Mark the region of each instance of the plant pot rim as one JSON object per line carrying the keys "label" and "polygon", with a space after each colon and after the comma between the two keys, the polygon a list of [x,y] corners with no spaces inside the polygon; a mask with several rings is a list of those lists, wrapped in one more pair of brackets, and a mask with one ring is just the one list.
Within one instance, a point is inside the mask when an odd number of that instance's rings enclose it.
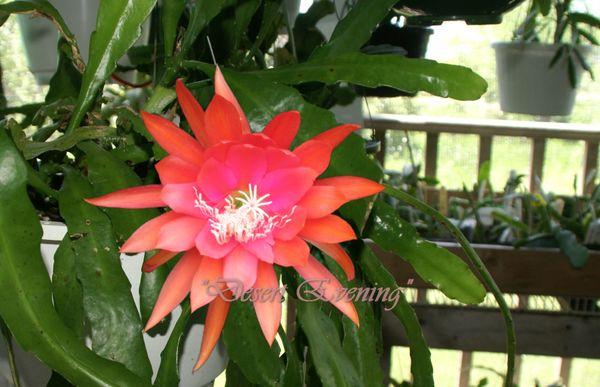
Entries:
{"label": "plant pot rim", "polygon": [[[503,50],[501,49],[516,51],[523,51],[545,53],[552,52],[553,54],[562,46],[566,43],[551,43],[532,42],[510,41],[504,41],[500,42],[495,42],[490,45],[496,50]],[[587,52],[592,50],[594,46],[585,44],[587,45],[576,45],[577,49]]]}

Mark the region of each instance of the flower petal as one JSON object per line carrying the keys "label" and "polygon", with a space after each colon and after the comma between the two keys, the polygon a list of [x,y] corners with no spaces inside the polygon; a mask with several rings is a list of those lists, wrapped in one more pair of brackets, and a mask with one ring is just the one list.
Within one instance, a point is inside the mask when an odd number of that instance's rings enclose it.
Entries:
{"label": "flower petal", "polygon": [[223,276],[226,281],[229,288],[231,290],[237,295],[241,295],[242,294],[253,286],[257,277],[257,268],[259,259],[241,246],[237,246],[227,257],[224,258]]}
{"label": "flower petal", "polygon": [[307,209],[307,218],[311,219],[323,217],[332,213],[348,201],[348,199],[334,187],[326,186],[312,186],[306,194],[297,204]]}
{"label": "flower petal", "polygon": [[264,134],[271,138],[280,148],[289,148],[291,145],[297,133],[300,126],[300,113],[297,111],[288,111],[279,114],[272,119],[266,126],[262,132]]}
{"label": "flower petal", "polygon": [[166,224],[182,216],[172,211],[170,211],[152,219],[146,222],[141,226],[125,241],[120,250],[121,253],[136,253],[143,252],[155,249],[161,228]]}
{"label": "flower petal", "polygon": [[162,184],[184,183],[195,182],[200,170],[198,166],[173,155],[168,155],[157,163],[155,167],[157,171]]}
{"label": "flower petal", "polygon": [[304,226],[306,219],[306,215],[307,211],[304,207],[296,206],[293,211],[290,217],[288,222],[284,226],[280,228],[278,227],[273,230],[273,237],[277,239],[284,240],[289,240],[297,236]]}
{"label": "flower petal", "polygon": [[312,241],[308,241],[313,245],[337,262],[344,271],[349,281],[353,280],[355,276],[355,269],[353,263],[351,259],[345,250],[338,244],[333,244],[323,243]]}
{"label": "flower petal", "polygon": [[285,211],[295,204],[300,200],[313,184],[316,174],[312,169],[303,167],[296,167],[298,168],[279,169],[266,174],[258,187],[258,192],[260,196],[269,194],[268,200],[272,202],[269,206],[271,210],[276,212]]}
{"label": "flower petal", "polygon": [[337,243],[356,239],[356,236],[351,226],[340,217],[333,215],[329,215],[322,218],[314,219],[307,219],[304,228],[300,231],[299,236],[307,240],[312,240],[317,242],[332,243]]}
{"label": "flower petal", "polygon": [[198,176],[198,183],[203,194],[211,201],[215,203],[219,203],[237,187],[237,180],[233,171],[224,164],[214,159],[210,159],[205,162],[203,167]]}
{"label": "flower petal", "polygon": [[223,257],[230,253],[239,243],[234,238],[222,245],[217,242],[215,237],[212,233],[212,228],[209,222],[207,223],[197,236],[195,241],[196,247],[202,255],[210,257],[214,259],[218,259]]}
{"label": "flower petal", "polygon": [[283,240],[276,240],[274,245],[273,245],[274,261],[278,265],[287,267],[292,266],[301,266],[305,264],[310,254],[310,249],[306,242],[300,238],[296,237],[287,241]]}
{"label": "flower petal", "polygon": [[244,134],[241,139],[241,142],[247,144],[256,146],[261,148],[274,147],[276,146],[275,142],[267,136],[261,133],[253,133],[249,134]]}
{"label": "flower petal", "polygon": [[267,170],[267,164],[265,152],[263,149],[255,146],[244,144],[239,144],[231,147],[228,152],[226,164],[233,172],[237,178],[237,187],[244,190],[247,189],[249,184],[256,185],[258,184],[265,174]]}
{"label": "flower petal", "polygon": [[233,105],[221,96],[215,94],[206,111],[205,120],[208,140],[211,146],[223,141],[236,141],[240,139],[242,135],[242,123],[238,117],[238,113]]}
{"label": "flower petal", "polygon": [[203,148],[195,139],[170,121],[162,117],[145,112],[142,112],[141,115],[146,127],[152,136],[161,147],[168,153],[179,157],[200,167],[203,160]]}
{"label": "flower petal", "polygon": [[300,161],[299,165],[313,169],[317,175],[322,174],[327,168],[330,162],[333,147],[323,141],[309,140],[296,148],[293,152],[299,159]]}
{"label": "flower petal", "polygon": [[149,330],[158,323],[176,307],[186,296],[190,289],[193,278],[200,262],[200,256],[197,251],[193,249],[184,254],[181,259],[177,263],[167,278],[161,290],[158,298],[151,315],[145,327],[145,331]]}
{"label": "flower petal", "polygon": [[342,286],[332,273],[324,266],[312,256],[309,256],[306,264],[302,266],[294,266],[295,269],[308,283],[312,287],[320,294],[349,318],[357,325],[359,325],[359,318],[353,303],[341,294]]}
{"label": "flower petal", "polygon": [[195,202],[197,199],[196,192],[200,192],[196,187],[200,184],[196,183],[183,183],[181,184],[168,184],[163,187],[161,197],[165,204],[177,213],[192,216],[199,218],[204,218],[206,217],[199,208],[195,207]]}
{"label": "flower petal", "polygon": [[173,251],[187,251],[195,246],[195,240],[197,236],[207,222],[206,220],[195,217],[187,216],[182,216],[166,224],[161,228],[156,246],[158,248]]}
{"label": "flower petal", "polygon": [[275,339],[281,320],[281,293],[279,289],[279,282],[273,266],[264,262],[258,262],[257,277],[253,290],[254,294],[253,303],[261,329],[270,346]]}
{"label": "flower petal", "polygon": [[165,207],[166,205],[162,200],[160,194],[162,187],[161,185],[146,185],[144,186],[132,187],[113,192],[96,198],[84,199],[87,203],[98,206],[116,208],[126,208],[135,209],[144,208]]}
{"label": "flower petal", "polygon": [[360,126],[355,124],[344,124],[339,126],[338,126],[321,133],[313,138],[312,140],[317,140],[325,142],[329,144],[333,148],[337,147],[343,140],[356,130],[360,128]]}
{"label": "flower petal", "polygon": [[272,264],[274,259],[272,243],[270,244],[266,238],[263,238],[252,241],[243,244],[243,247],[262,261]]}
{"label": "flower petal", "polygon": [[218,293],[216,289],[214,289],[215,286],[219,287],[222,286],[216,282],[222,278],[223,268],[223,261],[219,259],[213,259],[204,255],[192,281],[190,299],[192,312],[214,300]]}
{"label": "flower petal", "polygon": [[[192,371],[196,371],[203,366],[210,356],[219,338],[223,328],[228,312],[230,306],[230,302],[218,296],[209,305],[206,317],[199,356],[196,364]],[[231,297],[230,292],[226,291],[224,293],[225,297]]]}
{"label": "flower petal", "polygon": [[337,176],[328,178],[320,179],[315,181],[315,186],[328,186],[335,187],[340,192],[349,200],[353,200],[373,195],[380,192],[384,189],[383,185],[369,179],[353,176]]}
{"label": "flower petal", "polygon": [[226,82],[220,69],[217,65],[216,67],[215,76],[214,80],[215,88],[215,94],[220,96],[224,98],[228,101],[234,106],[236,110],[240,120],[243,133],[250,133],[251,131],[248,122],[244,113],[236,98]]}
{"label": "flower petal", "polygon": [[266,149],[267,164],[269,171],[280,169],[291,168],[299,166],[299,158],[290,151],[288,150],[270,147]]}
{"label": "flower petal", "polygon": [[179,103],[189,125],[198,141],[205,147],[209,146],[204,120],[205,115],[204,110],[184,84],[181,79],[177,79],[176,84],[176,92]]}
{"label": "flower petal", "polygon": [[174,257],[179,253],[165,250],[160,250],[150,258],[146,260],[143,264],[142,270],[147,273],[151,272]]}

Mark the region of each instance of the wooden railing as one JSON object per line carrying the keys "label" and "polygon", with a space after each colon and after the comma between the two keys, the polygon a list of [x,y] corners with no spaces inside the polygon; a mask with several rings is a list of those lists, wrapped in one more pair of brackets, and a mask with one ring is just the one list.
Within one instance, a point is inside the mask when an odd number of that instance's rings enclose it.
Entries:
{"label": "wooden railing", "polygon": [[[568,261],[558,250],[552,251],[510,251],[506,248],[477,248],[503,291],[519,295],[519,302],[514,314],[518,337],[518,350],[520,354],[540,354],[561,357],[560,377],[568,383],[572,357],[600,358],[600,354],[595,341],[600,339],[594,332],[596,324],[600,324],[600,313],[587,314],[572,310],[568,303],[574,297],[590,297],[594,300],[600,297],[600,283],[597,279],[600,274],[600,254],[592,254],[592,259],[584,270],[575,270],[569,266]],[[438,146],[440,133],[461,134],[476,134],[479,138],[478,167],[491,159],[494,136],[526,137],[531,142],[531,156],[529,168],[529,188],[533,193],[539,189],[535,179],[542,179],[548,139],[578,140],[584,142],[584,160],[581,170],[585,182],[584,193],[590,194],[595,184],[600,138],[600,126],[556,123],[466,119],[453,119],[395,115],[378,115],[365,119],[365,128],[375,129],[375,136],[381,143],[381,150],[376,156],[385,167],[386,131],[426,132],[424,163],[426,176],[436,177],[438,162]],[[502,324],[495,311],[484,308],[459,308],[443,305],[429,305],[424,301],[427,284],[419,280],[414,271],[399,258],[380,251],[377,253],[399,283],[412,283],[411,287],[420,288],[414,307],[424,325],[425,335],[432,347],[462,350],[459,387],[468,386],[473,351],[503,351]],[[561,301],[561,311],[556,314],[526,309],[528,295],[540,295],[556,297]],[[384,318],[385,346],[384,365],[392,345],[408,345],[396,322],[386,322]],[[520,371],[521,356],[518,356],[516,373]],[[450,247],[452,251],[460,255],[460,248]],[[544,339],[548,335],[554,335],[552,340]]]}
{"label": "wooden railing", "polygon": [[[365,128],[375,129],[376,137],[382,144],[382,150],[377,156],[380,162],[385,166],[386,130],[415,132],[426,132],[425,163],[425,176],[436,176],[437,170],[438,148],[439,137],[440,133],[463,134],[474,134],[479,136],[478,167],[491,159],[493,136],[527,137],[531,140],[531,155],[529,179],[529,189],[534,192],[539,188],[535,182],[536,177],[542,178],[547,139],[583,140],[585,144],[584,164],[582,167],[583,177],[592,176],[596,172],[598,161],[598,148],[600,141],[600,126],[590,125],[541,122],[529,122],[498,120],[439,118],[401,115],[378,115],[365,119]],[[595,175],[588,182],[584,188],[584,193],[590,193],[593,188],[595,179]]]}

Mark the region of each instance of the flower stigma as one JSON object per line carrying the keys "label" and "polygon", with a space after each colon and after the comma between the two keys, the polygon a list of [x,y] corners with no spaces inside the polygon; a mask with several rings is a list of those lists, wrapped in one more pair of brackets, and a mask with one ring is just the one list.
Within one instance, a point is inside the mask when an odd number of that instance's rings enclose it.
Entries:
{"label": "flower stigma", "polygon": [[273,203],[267,200],[271,194],[265,194],[259,198],[256,185],[249,185],[247,191],[239,190],[235,195],[228,195],[225,199],[225,205],[220,209],[207,203],[203,198],[201,193],[194,187],[195,197],[194,206],[200,209],[201,213],[208,218],[211,227],[211,231],[219,245],[227,244],[232,238],[239,242],[244,243],[267,237],[274,229],[283,227],[290,222],[296,207],[295,205],[287,215],[271,215],[263,208]]}

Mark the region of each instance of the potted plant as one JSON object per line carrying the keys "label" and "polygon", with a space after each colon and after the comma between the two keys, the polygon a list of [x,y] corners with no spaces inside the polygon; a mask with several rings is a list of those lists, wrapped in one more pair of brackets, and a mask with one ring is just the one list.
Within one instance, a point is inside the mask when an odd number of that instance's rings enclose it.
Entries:
{"label": "potted plant", "polygon": [[[281,1],[167,1],[158,9],[156,0],[101,0],[87,63],[83,67],[73,35],[47,0],[0,3],[0,14],[33,13],[52,18],[64,38],[59,47],[60,60],[44,103],[2,108],[0,126],[0,203],[11,203],[0,210],[0,327],[7,340],[13,339],[53,370],[53,385],[181,386],[184,382],[178,371],[188,327],[199,319],[206,325],[192,361],[200,372],[221,336],[228,354],[227,381],[229,385],[382,385],[378,349],[380,308],[391,309],[406,328],[412,350],[413,379],[417,385],[433,385],[432,361],[414,313],[396,284],[363,240],[371,237],[386,250],[409,247],[404,254],[424,277],[450,297],[465,303],[480,303],[487,293],[479,279],[459,257],[418,238],[409,226],[397,230],[398,215],[382,206],[377,194],[382,189],[421,208],[426,205],[403,192],[381,185],[381,168],[366,154],[355,124],[338,124],[329,110],[328,96],[341,81],[371,87],[384,85],[463,100],[479,98],[487,88],[484,80],[468,68],[417,59],[364,55],[358,51],[389,10],[390,2],[358,2],[340,22],[327,42],[304,47],[300,57],[291,32],[291,49],[286,54],[279,31],[292,30],[281,13]],[[148,59],[131,64],[153,78],[141,93],[105,84],[140,35],[140,27],[153,12],[160,14]],[[68,230],[54,258],[52,279],[40,253],[42,234],[41,219],[64,222]],[[167,333],[155,331],[181,303],[182,311],[166,341],[155,378],[144,336]],[[501,305],[507,331],[508,380],[512,380],[514,336],[508,307],[476,254],[468,255]],[[121,263],[121,253],[144,253],[144,258],[125,257],[142,265],[139,310]],[[344,291],[376,286],[397,295],[396,299],[372,302],[344,297]],[[296,306],[284,329],[281,325],[282,297]],[[465,248],[469,244],[445,217],[433,212],[432,216],[454,231]],[[289,60],[275,63],[276,50]],[[13,379],[27,369],[13,368]],[[404,71],[391,72],[400,62]],[[91,348],[85,341],[91,331]]]}
{"label": "potted plant", "polygon": [[501,42],[493,44],[496,54],[496,66],[501,109],[506,112],[540,115],[569,115],[574,105],[578,86],[584,71],[591,73],[591,69],[586,60],[591,45],[599,45],[594,35],[600,27],[600,19],[589,13],[576,12],[573,8],[573,0],[531,0],[526,16],[517,29],[511,42]]}

